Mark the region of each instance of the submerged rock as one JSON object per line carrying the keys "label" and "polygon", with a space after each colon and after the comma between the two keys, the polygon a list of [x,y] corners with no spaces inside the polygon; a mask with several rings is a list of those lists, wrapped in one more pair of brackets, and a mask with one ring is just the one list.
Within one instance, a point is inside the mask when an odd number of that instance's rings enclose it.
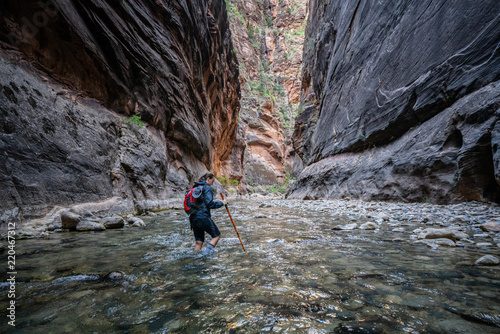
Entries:
{"label": "submerged rock", "polygon": [[432,248],[436,248],[439,246],[443,246],[454,247],[457,245],[456,244],[453,240],[445,238],[439,238],[435,239],[428,239],[418,240],[412,243],[415,244],[424,244]]}

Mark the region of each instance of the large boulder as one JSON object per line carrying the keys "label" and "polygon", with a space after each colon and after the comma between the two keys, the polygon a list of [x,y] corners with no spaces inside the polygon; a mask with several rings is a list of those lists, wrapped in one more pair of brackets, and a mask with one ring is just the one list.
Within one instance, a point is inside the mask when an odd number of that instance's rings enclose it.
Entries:
{"label": "large boulder", "polygon": [[98,222],[90,221],[80,221],[76,227],[76,230],[80,232],[91,231],[102,231],[106,230],[105,226],[102,224]]}
{"label": "large boulder", "polygon": [[106,217],[99,220],[100,225],[101,223],[106,229],[123,228],[125,224],[125,223],[124,219],[121,217]]}
{"label": "large boulder", "polygon": [[82,219],[83,218],[79,215],[75,213],[68,211],[66,211],[61,214],[61,216],[62,228],[69,229],[75,229]]}

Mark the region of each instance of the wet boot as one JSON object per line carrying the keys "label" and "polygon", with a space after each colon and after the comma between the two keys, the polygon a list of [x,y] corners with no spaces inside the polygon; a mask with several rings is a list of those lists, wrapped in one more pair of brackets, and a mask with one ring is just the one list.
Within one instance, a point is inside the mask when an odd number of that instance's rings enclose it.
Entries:
{"label": "wet boot", "polygon": [[203,253],[203,256],[207,256],[211,255],[214,251],[215,247],[211,244],[209,243],[205,249]]}

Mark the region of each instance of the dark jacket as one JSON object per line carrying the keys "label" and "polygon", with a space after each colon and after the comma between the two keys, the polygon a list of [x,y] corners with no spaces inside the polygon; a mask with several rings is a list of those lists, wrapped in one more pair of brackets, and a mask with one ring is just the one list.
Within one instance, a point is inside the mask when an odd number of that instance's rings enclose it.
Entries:
{"label": "dark jacket", "polygon": [[200,203],[197,203],[197,209],[194,213],[190,215],[190,220],[203,220],[212,216],[210,210],[219,208],[223,206],[223,202],[219,201],[213,201],[213,191],[210,185],[205,181],[195,182],[195,187],[199,186],[203,186],[203,194],[201,195],[201,199]]}

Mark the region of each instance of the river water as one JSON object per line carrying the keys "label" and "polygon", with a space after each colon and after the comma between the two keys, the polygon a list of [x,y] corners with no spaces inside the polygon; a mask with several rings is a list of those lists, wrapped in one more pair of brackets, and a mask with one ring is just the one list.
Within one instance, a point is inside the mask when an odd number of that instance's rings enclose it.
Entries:
{"label": "river water", "polygon": [[[242,200],[231,202],[229,207],[247,251],[243,252],[224,207],[212,213],[223,235],[215,254],[206,258],[192,252],[194,242],[185,213],[177,210],[163,211],[154,216],[143,216],[148,228],[128,228],[98,232],[64,232],[51,234],[49,239],[17,240],[16,327],[7,326],[6,317],[1,323],[2,332],[23,333],[405,333],[500,333],[500,267],[473,265],[478,258],[487,254],[500,257],[500,248],[494,244],[479,247],[474,240],[478,224],[500,217],[499,206],[472,205],[444,207],[425,204],[398,204],[339,201]],[[450,220],[462,224],[472,239],[456,247],[431,247],[414,244],[412,231],[417,228],[450,224]],[[334,225],[375,221],[379,227],[375,230],[332,231]],[[7,284],[3,283],[0,304],[3,311],[8,307]],[[479,238],[494,238],[483,234]]]}

